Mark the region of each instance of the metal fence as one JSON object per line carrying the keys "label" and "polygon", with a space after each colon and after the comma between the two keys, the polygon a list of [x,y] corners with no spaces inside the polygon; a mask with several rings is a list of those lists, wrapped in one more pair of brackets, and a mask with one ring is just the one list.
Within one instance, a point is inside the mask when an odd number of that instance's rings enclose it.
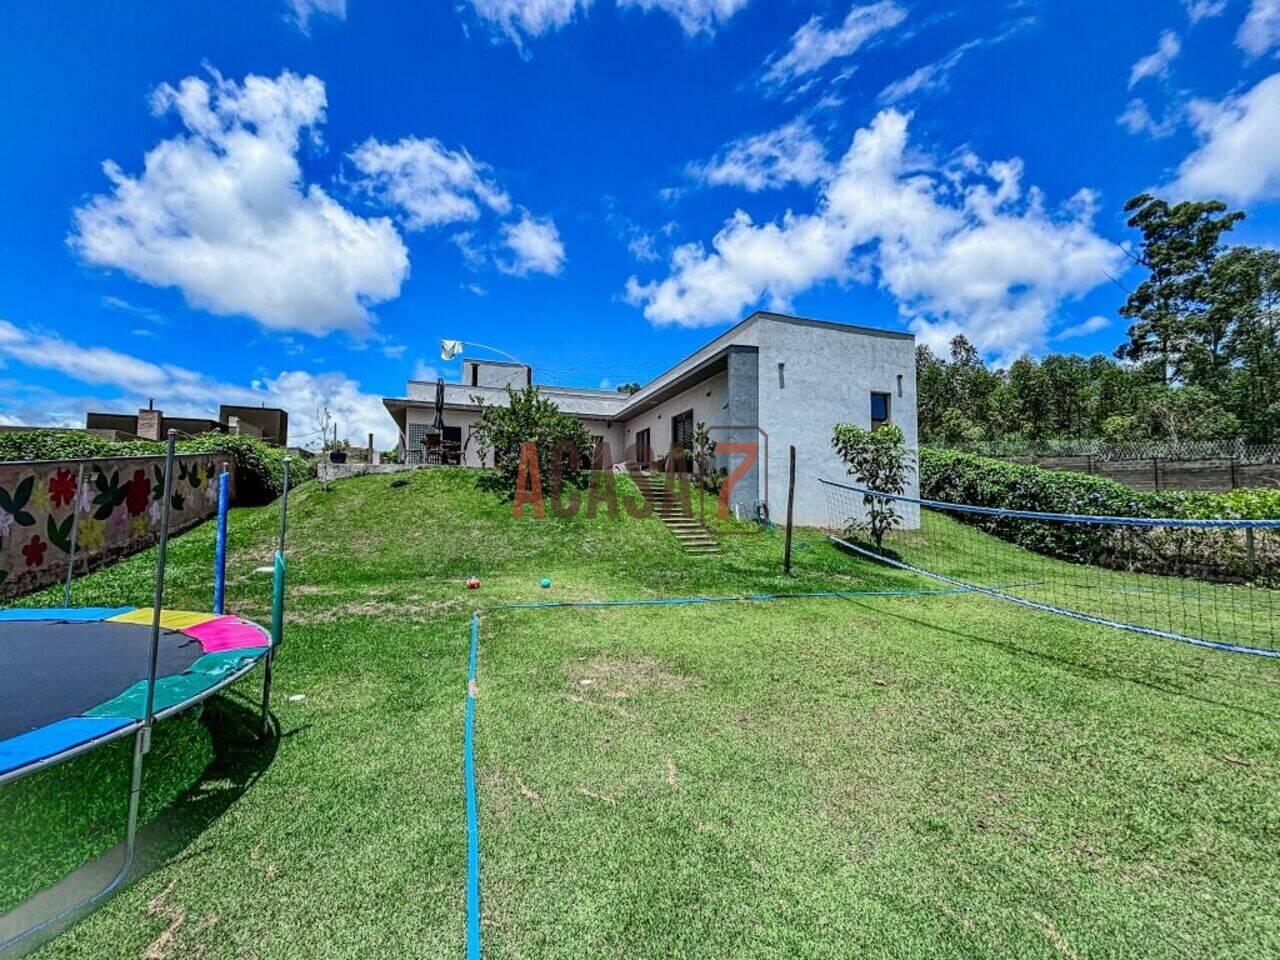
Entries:
{"label": "metal fence", "polygon": [[1157,459],[1175,461],[1231,460],[1241,463],[1280,464],[1280,444],[1248,445],[1236,440],[1212,441],[1149,441],[1111,442],[1095,439],[1064,439],[1037,441],[1011,439],[1005,440],[932,444],[938,448],[952,449],[1003,459],[1022,458],[1087,457],[1108,461],[1148,461]]}

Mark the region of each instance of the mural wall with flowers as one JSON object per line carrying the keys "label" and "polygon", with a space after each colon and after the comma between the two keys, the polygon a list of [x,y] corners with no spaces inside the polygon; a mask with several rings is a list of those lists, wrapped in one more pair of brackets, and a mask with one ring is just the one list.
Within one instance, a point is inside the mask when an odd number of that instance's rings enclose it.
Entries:
{"label": "mural wall with flowers", "polygon": [[[76,533],[75,566],[77,574],[151,545],[158,539],[163,506],[164,457],[126,457],[54,462],[0,462],[0,596],[12,596],[64,580],[71,557],[73,527]],[[176,456],[171,501],[170,531],[176,533],[213,515],[217,511],[218,479],[226,458],[215,453]]]}

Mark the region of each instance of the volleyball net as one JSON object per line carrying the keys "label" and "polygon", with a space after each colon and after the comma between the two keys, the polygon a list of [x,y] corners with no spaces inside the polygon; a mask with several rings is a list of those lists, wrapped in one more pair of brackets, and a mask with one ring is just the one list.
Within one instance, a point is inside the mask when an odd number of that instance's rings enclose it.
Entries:
{"label": "volleyball net", "polygon": [[[1280,658],[1280,520],[1183,519],[1098,516],[1008,510],[881,493],[861,486],[822,479],[831,538],[859,555],[936,580],[1051,613],[1108,626],[1232,652]],[[880,546],[873,541],[877,530],[885,530]]]}

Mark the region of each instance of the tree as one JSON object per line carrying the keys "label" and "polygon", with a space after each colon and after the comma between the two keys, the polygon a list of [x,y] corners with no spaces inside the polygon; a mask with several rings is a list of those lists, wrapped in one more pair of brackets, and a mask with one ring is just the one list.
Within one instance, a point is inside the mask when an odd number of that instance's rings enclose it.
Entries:
{"label": "tree", "polygon": [[1247,247],[1235,247],[1218,259],[1210,275],[1210,311],[1221,316],[1213,321],[1223,329],[1223,345],[1228,365],[1228,403],[1242,423],[1247,441],[1254,443],[1272,443],[1280,440],[1280,251]]}
{"label": "tree", "polygon": [[1243,212],[1230,210],[1220,201],[1170,203],[1148,194],[1141,194],[1126,202],[1125,211],[1131,215],[1127,225],[1142,232],[1142,252],[1135,258],[1150,274],[1131,294],[1119,313],[1131,322],[1128,342],[1117,350],[1118,357],[1139,363],[1156,362],[1166,383],[1179,379],[1190,373],[1204,374],[1203,351],[1215,354],[1220,338],[1215,337],[1205,301],[1212,266],[1223,250],[1222,236],[1245,216]]}
{"label": "tree", "polygon": [[627,382],[617,386],[617,392],[623,394],[630,396],[638,392],[643,387],[637,382]]}
{"label": "tree", "polygon": [[474,434],[479,456],[484,460],[493,451],[497,470],[497,475],[482,475],[482,483],[495,487],[509,496],[514,496],[519,466],[521,444],[532,441],[536,448],[540,476],[551,478],[553,493],[558,494],[559,482],[579,487],[584,484],[591,461],[593,446],[590,435],[579,420],[561,412],[554,403],[541,397],[537,386],[529,386],[517,391],[507,386],[508,406],[487,406],[481,396],[471,398],[482,408]]}
{"label": "tree", "polygon": [[[904,492],[909,474],[912,470],[902,431],[896,424],[885,424],[875,430],[867,430],[852,424],[837,424],[833,430],[832,446],[856,481],[869,491],[899,495]],[[878,550],[882,549],[883,536],[902,521],[894,506],[897,501],[868,492],[862,494],[862,502],[866,510],[866,518],[849,518],[849,529],[867,529]]]}
{"label": "tree", "polygon": [[699,421],[695,424],[692,440],[692,464],[696,479],[700,486],[712,492],[718,492],[723,472],[716,470],[714,458],[717,443],[711,439],[707,425],[704,421]]}

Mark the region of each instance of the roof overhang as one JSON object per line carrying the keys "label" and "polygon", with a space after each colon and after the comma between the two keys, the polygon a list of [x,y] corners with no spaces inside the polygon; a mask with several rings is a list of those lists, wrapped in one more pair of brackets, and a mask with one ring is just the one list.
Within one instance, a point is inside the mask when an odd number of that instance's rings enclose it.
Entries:
{"label": "roof overhang", "polygon": [[758,347],[731,343],[658,388],[628,404],[614,418],[621,421],[629,420],[684,392],[697,384],[726,371],[730,354],[737,353],[758,353]]}

